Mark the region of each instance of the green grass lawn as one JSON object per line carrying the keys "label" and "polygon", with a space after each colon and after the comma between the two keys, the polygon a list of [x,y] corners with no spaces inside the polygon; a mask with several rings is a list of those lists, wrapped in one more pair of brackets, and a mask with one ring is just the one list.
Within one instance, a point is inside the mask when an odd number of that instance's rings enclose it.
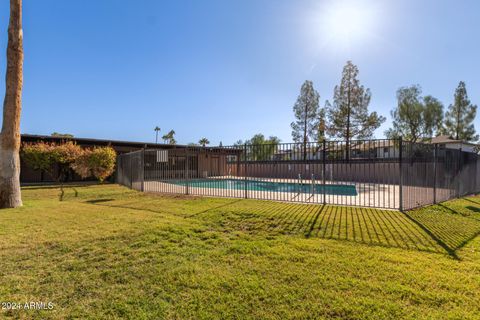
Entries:
{"label": "green grass lawn", "polygon": [[353,319],[469,319],[480,319],[480,198],[471,197],[421,209],[404,214],[396,211],[295,204],[249,200],[158,196],[138,193],[116,185],[82,186],[67,189],[63,202],[58,201],[58,188],[23,188],[24,207],[0,211],[0,302],[42,301],[54,303],[54,310],[0,310],[0,318],[62,319],[66,318],[99,319],[129,318],[134,319],[242,318],[298,319],[338,318]]}

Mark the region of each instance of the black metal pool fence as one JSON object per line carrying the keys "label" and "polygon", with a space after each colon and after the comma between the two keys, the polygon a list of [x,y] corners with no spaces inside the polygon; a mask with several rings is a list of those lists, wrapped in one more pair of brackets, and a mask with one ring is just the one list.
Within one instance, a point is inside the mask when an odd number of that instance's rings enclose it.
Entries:
{"label": "black metal pool fence", "polygon": [[473,145],[463,144],[443,144],[415,143],[398,140],[325,141],[318,143],[292,143],[249,145],[250,144],[222,147],[178,146],[163,146],[156,149],[146,149],[118,156],[116,177],[117,183],[139,191],[190,195],[257,199],[384,208],[406,210],[451,199],[480,191],[480,160]]}

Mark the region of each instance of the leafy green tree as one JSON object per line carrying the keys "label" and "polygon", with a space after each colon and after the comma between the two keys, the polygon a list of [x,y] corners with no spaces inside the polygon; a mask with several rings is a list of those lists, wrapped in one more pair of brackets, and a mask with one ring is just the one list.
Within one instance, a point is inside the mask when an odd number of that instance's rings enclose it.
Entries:
{"label": "leafy green tree", "polygon": [[298,97],[293,109],[295,117],[295,121],[291,123],[292,133],[292,137],[295,142],[301,142],[304,150],[304,158],[306,158],[307,144],[310,140],[317,140],[316,133],[318,127],[317,123],[318,121],[319,99],[320,97],[318,92],[314,89],[312,81],[307,80],[302,85],[300,94]]}
{"label": "leafy green tree", "polygon": [[454,96],[454,103],[449,105],[448,109],[445,115],[445,120],[444,133],[450,135],[458,140],[472,141],[476,141],[479,137],[476,133],[473,122],[476,116],[477,106],[472,104],[469,99],[467,93],[465,82],[461,81],[456,89]]}
{"label": "leafy green tree", "polygon": [[84,149],[70,141],[65,143],[59,144],[42,142],[23,144],[21,153],[23,161],[31,168],[45,172],[60,185],[61,191],[60,200],[62,200],[64,192],[63,185],[69,173],[70,169],[72,169],[83,178],[94,176],[101,182],[114,172],[116,157],[115,151],[110,147],[98,147],[91,149]]}
{"label": "leafy green tree", "polygon": [[275,136],[270,136],[267,140],[263,134],[256,134],[250,139],[246,141],[247,147],[247,151],[249,155],[250,160],[261,161],[270,160],[272,155],[275,153],[277,147],[280,142],[279,138]]}
{"label": "leafy green tree", "polygon": [[43,142],[39,142],[34,144],[23,144],[21,152],[22,160],[30,167],[35,170],[45,171],[51,175],[52,179],[56,179],[56,176],[54,176],[54,171],[55,159],[52,152],[53,145],[48,143]]}
{"label": "leafy green tree", "polygon": [[[53,180],[60,184],[61,194],[60,199],[62,199],[64,193],[63,188],[63,184],[68,176],[69,171],[75,161],[83,153],[81,147],[70,141],[62,144],[39,142],[31,144],[23,144],[21,153],[23,161],[29,166],[35,170],[40,170],[45,172],[50,175]],[[57,166],[58,172],[56,169]]]}
{"label": "leafy green tree", "polygon": [[443,110],[444,108],[442,103],[437,99],[430,95],[426,95],[423,99],[424,108],[423,119],[424,128],[423,129],[424,135],[429,138],[439,135],[441,133],[443,126],[443,121],[444,117]]}
{"label": "leafy green tree", "polygon": [[358,78],[359,71],[357,66],[349,60],[343,69],[341,83],[335,87],[334,92],[333,103],[327,102],[327,115],[329,121],[327,131],[333,137],[341,138],[346,141],[346,158],[349,159],[350,142],[353,138],[364,139],[372,137],[375,130],[385,121],[385,117],[379,115],[375,112],[369,113],[368,108],[371,97],[370,89],[365,89],[363,85],[360,85]]}
{"label": "leafy green tree", "polygon": [[238,140],[232,145],[236,147],[243,146],[245,143],[240,139],[241,140]]}
{"label": "leafy green tree", "polygon": [[407,87],[402,87],[397,90],[397,107],[391,112],[392,118],[392,127],[385,132],[386,136],[391,139],[396,139],[400,137],[407,141],[414,142],[426,139],[438,134],[442,128],[443,110],[443,105],[435,98],[431,96],[422,97],[422,92],[421,87],[417,85]]}
{"label": "leafy green tree", "polygon": [[109,147],[97,147],[92,149],[85,149],[74,161],[71,166],[74,171],[83,178],[93,177],[97,178],[101,183],[114,172],[116,160],[116,153],[113,148]]}
{"label": "leafy green tree", "polygon": [[414,142],[420,139],[422,132],[422,122],[424,107],[422,101],[421,94],[422,92],[420,86],[416,85],[408,87],[403,87],[397,90],[397,107],[391,111],[392,121],[392,128],[388,129],[385,133],[388,138],[393,139],[401,137],[407,141]]}
{"label": "leafy green tree", "polygon": [[73,138],[74,136],[74,135],[66,133],[62,133],[54,132],[50,135],[53,137],[69,138]]}
{"label": "leafy green tree", "polygon": [[205,147],[205,146],[210,144],[210,142],[207,138],[203,137],[205,138],[201,138],[198,143],[202,146]]}
{"label": "leafy green tree", "polygon": [[[28,165],[34,169],[41,170],[48,173],[51,177],[51,178],[60,183],[65,181],[68,176],[69,169],[78,156],[82,153],[81,147],[70,141],[65,143],[60,144],[41,142],[30,144],[25,144],[22,149],[22,158]],[[58,167],[58,172],[55,168],[56,164]]]}

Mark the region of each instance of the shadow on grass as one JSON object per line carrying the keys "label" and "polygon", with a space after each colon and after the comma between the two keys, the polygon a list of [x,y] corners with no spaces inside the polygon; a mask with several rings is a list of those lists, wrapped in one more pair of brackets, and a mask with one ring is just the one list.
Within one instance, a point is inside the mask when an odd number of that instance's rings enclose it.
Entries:
{"label": "shadow on grass", "polygon": [[243,200],[244,199],[236,199],[227,203],[209,208],[192,214],[185,216],[185,218],[189,218],[212,211],[213,210],[215,210],[230,206],[231,205],[239,202]]}
{"label": "shadow on grass", "polygon": [[464,200],[468,201],[477,205],[480,205],[480,202],[478,202],[471,199],[473,198],[465,198],[462,200]]}
{"label": "shadow on grass", "polygon": [[157,214],[166,213],[165,211],[149,209],[150,208],[144,208],[135,206],[136,202],[132,203],[130,203],[134,205],[117,204],[111,203],[107,203],[109,202],[117,200],[118,199],[114,199],[106,198],[107,199],[102,199],[88,200],[84,202],[86,203],[98,206],[113,208],[132,210],[139,211],[149,212]]}
{"label": "shadow on grass", "polygon": [[[164,214],[166,213],[184,217],[185,218],[190,218],[214,210],[223,208],[238,202],[242,201],[242,199],[236,199],[227,203],[215,206],[193,213],[181,213],[167,210],[163,209],[156,210],[143,206],[148,200],[144,199],[137,201],[131,202],[127,204],[120,204],[110,203],[110,202],[119,200],[118,199],[108,198],[103,198],[99,199],[88,200],[84,203],[101,206],[113,208],[127,209],[132,210],[145,211],[158,214]],[[184,200],[187,198],[183,197],[180,199],[171,198],[170,200],[179,202]]]}
{"label": "shadow on grass", "polygon": [[[53,189],[60,189],[60,185],[57,183],[50,183],[46,184],[29,184],[23,185],[22,183],[22,189],[29,190]],[[98,182],[86,182],[84,183],[65,183],[64,186],[66,188],[75,188],[86,187],[94,185],[98,185]]]}
{"label": "shadow on grass", "polygon": [[449,246],[440,238],[435,235],[435,233],[431,232],[427,227],[416,219],[411,216],[406,212],[404,212],[405,216],[418,226],[427,234],[440,246],[452,257],[456,259],[459,259],[455,249],[453,249]]}
{"label": "shadow on grass", "polygon": [[[424,251],[446,253],[455,259],[459,259],[457,252],[472,240],[480,234],[480,221],[474,217],[462,214],[445,204],[439,204],[437,210],[424,210],[420,209],[404,213],[397,211],[364,208],[268,202],[252,202],[247,205],[231,207],[223,206],[222,210],[229,210],[239,216],[238,220],[225,224],[231,228],[242,229],[247,223],[253,232],[264,232],[284,234],[302,234],[307,238],[316,237],[320,238],[341,240],[388,247],[394,247]],[[480,206],[465,206],[465,210],[477,213],[480,209]]]}
{"label": "shadow on grass", "polygon": [[93,204],[103,203],[113,201],[116,199],[110,198],[106,199],[97,199],[85,201],[88,202],[86,203]]}
{"label": "shadow on grass", "polygon": [[[232,199],[228,202],[203,204],[202,210],[195,211],[196,205],[185,205],[184,199],[171,199],[169,208],[156,209],[153,202],[148,209],[148,198],[128,203],[115,203],[110,197],[86,201],[88,204],[117,208],[152,212],[158,214],[167,213],[188,218],[200,219],[213,227],[226,231],[241,231],[269,236],[290,234],[302,236],[306,238],[319,238],[340,240],[379,246],[400,248],[449,254],[453,258],[458,259],[457,251],[480,234],[480,221],[460,214],[445,204],[439,204],[437,210],[423,209],[404,212],[355,207],[346,207],[312,204],[287,203],[268,201],[246,201],[242,199]],[[476,213],[480,211],[479,206],[469,206],[465,209]]]}
{"label": "shadow on grass", "polygon": [[214,227],[219,227],[227,231],[241,231],[258,234],[263,234],[267,236],[288,234],[295,235],[300,235],[306,238],[319,238],[340,240],[379,246],[411,249],[432,252],[440,252],[445,253],[444,249],[426,232],[400,212],[396,211],[351,207],[341,207],[324,205],[285,203],[267,201],[245,202],[235,201],[231,206],[228,204],[208,210],[211,214],[200,217]]}
{"label": "shadow on grass", "polygon": [[306,238],[309,238],[311,235],[314,229],[314,227],[318,219],[325,208],[325,205],[322,205],[320,210],[316,213],[314,218],[313,219],[309,229],[306,235],[305,234]]}
{"label": "shadow on grass", "polygon": [[467,206],[466,208],[471,211],[475,213],[480,213],[480,208],[472,206]]}
{"label": "shadow on grass", "polygon": [[405,216],[415,223],[427,233],[451,256],[456,259],[459,259],[457,252],[480,234],[480,221],[472,215],[480,212],[480,204],[467,198],[464,198],[457,201],[470,201],[478,206],[462,206],[470,212],[460,212],[456,209],[449,206],[445,203],[441,203],[428,207],[410,211],[404,212]]}

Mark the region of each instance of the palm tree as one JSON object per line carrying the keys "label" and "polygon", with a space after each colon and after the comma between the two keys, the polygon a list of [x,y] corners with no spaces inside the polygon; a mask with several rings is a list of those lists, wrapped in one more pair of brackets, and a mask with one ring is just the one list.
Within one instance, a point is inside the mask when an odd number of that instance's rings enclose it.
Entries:
{"label": "palm tree", "polygon": [[0,208],[14,208],[22,205],[20,186],[20,161],[19,157],[20,143],[20,127],[21,99],[23,80],[23,42],[22,19],[22,0],[10,0],[10,17],[8,29],[7,59],[6,82],[6,88],[5,92],[2,128],[0,134]]}
{"label": "palm tree", "polygon": [[207,138],[203,137],[205,138],[201,138],[199,141],[199,144],[204,147],[209,144],[210,144],[210,142]]}
{"label": "palm tree", "polygon": [[165,133],[162,137],[162,141],[163,140],[166,145],[169,138],[168,132],[166,135]]}
{"label": "palm tree", "polygon": [[176,132],[172,129],[166,134],[162,136],[162,138],[164,141],[164,143],[167,143],[172,145],[176,144],[176,141],[174,137],[175,133]]}
{"label": "palm tree", "polygon": [[158,141],[158,134],[161,129],[159,128],[161,127],[156,126],[154,129],[154,130],[156,133],[156,138],[155,142],[157,145]]}

